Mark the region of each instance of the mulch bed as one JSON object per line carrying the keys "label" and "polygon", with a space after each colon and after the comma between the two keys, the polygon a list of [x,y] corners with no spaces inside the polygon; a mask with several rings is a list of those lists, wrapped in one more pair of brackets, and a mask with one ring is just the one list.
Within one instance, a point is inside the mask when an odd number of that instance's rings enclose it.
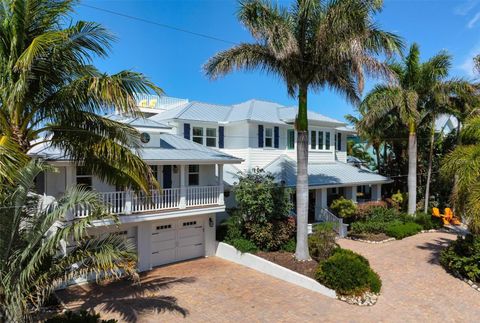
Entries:
{"label": "mulch bed", "polygon": [[267,252],[259,251],[255,255],[289,269],[314,279],[315,272],[318,264],[315,260],[308,261],[304,261],[300,262],[295,260],[293,253],[286,252],[282,251],[272,252]]}
{"label": "mulch bed", "polygon": [[379,233],[381,234],[362,234],[348,235],[351,237],[355,239],[359,239],[369,241],[373,241],[377,242],[382,241],[389,239],[390,239],[390,237],[383,233]]}

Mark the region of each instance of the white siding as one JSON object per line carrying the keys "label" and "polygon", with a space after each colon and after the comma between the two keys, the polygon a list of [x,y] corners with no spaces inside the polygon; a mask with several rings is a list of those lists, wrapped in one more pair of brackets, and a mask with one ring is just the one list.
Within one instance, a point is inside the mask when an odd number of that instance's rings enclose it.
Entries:
{"label": "white siding", "polygon": [[45,176],[45,189],[46,187],[45,195],[53,196],[57,198],[61,196],[65,192],[66,184],[66,171],[67,167],[57,167],[58,172],[54,173],[47,173]]}
{"label": "white siding", "polygon": [[231,125],[225,125],[224,141],[224,145],[225,149],[240,149],[248,147],[249,142],[249,138],[248,127],[244,124],[233,124]]}

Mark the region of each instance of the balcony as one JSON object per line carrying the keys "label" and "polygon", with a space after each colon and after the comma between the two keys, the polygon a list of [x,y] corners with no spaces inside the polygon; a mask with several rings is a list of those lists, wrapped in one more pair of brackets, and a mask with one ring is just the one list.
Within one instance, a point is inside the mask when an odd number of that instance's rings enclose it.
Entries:
{"label": "balcony", "polygon": [[[129,191],[103,192],[99,193],[106,209],[109,213],[117,215],[125,215],[168,210],[179,210],[188,208],[224,205],[223,191],[223,187],[219,186],[190,186],[192,187],[174,188],[150,191],[150,194],[140,193]],[[78,206],[74,212],[74,218],[79,218],[86,217],[90,212],[89,208]]]}

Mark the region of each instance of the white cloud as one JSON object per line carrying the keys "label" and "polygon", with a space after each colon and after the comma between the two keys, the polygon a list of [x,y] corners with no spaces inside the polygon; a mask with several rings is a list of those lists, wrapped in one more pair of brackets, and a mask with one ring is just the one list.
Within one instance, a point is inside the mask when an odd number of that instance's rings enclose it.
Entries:
{"label": "white cloud", "polygon": [[464,16],[468,14],[471,10],[473,10],[480,1],[480,0],[467,0],[466,2],[461,4],[461,5],[455,7],[454,12],[455,14]]}
{"label": "white cloud", "polygon": [[476,23],[480,21],[480,12],[479,12],[468,22],[467,27],[471,29],[472,28],[476,25]]}

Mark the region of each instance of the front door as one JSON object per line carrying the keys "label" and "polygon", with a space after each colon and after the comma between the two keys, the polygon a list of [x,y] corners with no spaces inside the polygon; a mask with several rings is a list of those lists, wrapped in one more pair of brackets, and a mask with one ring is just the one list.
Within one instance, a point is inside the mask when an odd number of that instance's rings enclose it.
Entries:
{"label": "front door", "polygon": [[163,168],[163,188],[167,189],[172,187],[172,166],[170,165],[164,165]]}

